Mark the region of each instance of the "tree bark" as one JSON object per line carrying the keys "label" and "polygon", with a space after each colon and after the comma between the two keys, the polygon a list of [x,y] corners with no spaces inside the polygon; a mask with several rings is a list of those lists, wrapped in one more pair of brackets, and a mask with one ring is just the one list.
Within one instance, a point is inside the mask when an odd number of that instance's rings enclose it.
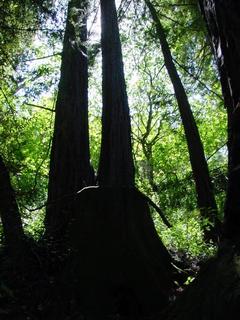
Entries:
{"label": "tree bark", "polygon": [[102,34],[101,38],[102,48],[102,61],[103,65],[102,69],[103,79],[102,87],[103,101],[102,128],[102,138],[98,177],[100,186],[134,186],[134,168],[131,144],[131,134],[129,110],[123,67],[122,56],[116,9],[114,0],[101,0]]}
{"label": "tree bark", "polygon": [[58,95],[56,105],[56,114],[54,131],[51,154],[48,193],[48,203],[45,224],[47,233],[61,233],[69,219],[69,214],[73,210],[72,205],[66,201],[66,196],[75,193],[82,188],[94,183],[94,177],[93,170],[90,164],[89,137],[88,128],[88,68],[86,43],[87,37],[87,20],[86,13],[88,1],[74,0],[70,0],[68,8],[68,13],[63,46],[61,72]]}
{"label": "tree bark", "polygon": [[174,63],[169,45],[167,41],[164,29],[159,18],[156,10],[153,5],[149,0],[145,0],[155,24],[164,59],[165,65],[173,86],[180,113],[184,129],[187,142],[190,160],[191,165],[196,188],[198,206],[203,218],[208,218],[211,224],[209,230],[205,229],[204,231],[206,240],[210,240],[217,241],[220,227],[220,223],[217,217],[217,207],[214,195],[213,188],[205,155],[201,139],[199,133],[185,90]]}
{"label": "tree bark", "polygon": [[25,237],[22,224],[21,218],[16,200],[14,191],[11,185],[9,174],[7,169],[1,156],[0,157],[0,216],[2,221],[4,240],[5,238],[5,243],[7,247],[11,253],[15,253],[22,245]]}
{"label": "tree bark", "polygon": [[116,188],[112,187],[87,188],[81,191],[76,201],[79,210],[69,230],[70,240],[70,246],[73,250],[73,254],[69,260],[70,265],[66,268],[71,271],[69,283],[76,283],[76,298],[86,316],[94,315],[96,319],[107,319],[109,315],[114,315],[129,319],[144,319],[162,310],[169,303],[169,296],[174,286],[173,279],[173,268],[171,264],[171,257],[159,238],[152,220],[147,199],[140,192],[133,188]]}
{"label": "tree bark", "polygon": [[218,67],[223,94],[228,116],[228,186],[225,207],[225,215],[224,230],[227,237],[239,238],[240,220],[240,134],[240,87],[239,83],[240,65],[240,41],[239,37],[240,31],[240,3],[236,0],[222,1],[224,0],[198,0],[207,25],[211,41]]}

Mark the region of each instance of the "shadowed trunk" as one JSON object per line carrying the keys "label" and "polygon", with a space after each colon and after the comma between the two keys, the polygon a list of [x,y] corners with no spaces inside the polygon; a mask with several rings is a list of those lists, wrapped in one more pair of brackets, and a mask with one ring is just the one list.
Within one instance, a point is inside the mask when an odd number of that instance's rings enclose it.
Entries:
{"label": "shadowed trunk", "polygon": [[201,270],[194,282],[190,284],[184,293],[178,299],[171,309],[166,310],[165,314],[159,319],[170,320],[218,320],[235,319],[240,312],[240,297],[239,288],[240,284],[239,269],[239,250],[229,244],[225,244],[221,249],[216,257],[209,260]]}
{"label": "shadowed trunk", "polygon": [[102,29],[102,35],[101,39],[102,45],[102,55],[103,67],[102,71],[103,77],[102,90],[103,100],[102,129],[102,138],[100,159],[98,176],[100,186],[128,186],[130,187],[134,185],[134,169],[131,146],[129,109],[124,76],[121,48],[115,3],[111,0],[103,0],[101,3]]}
{"label": "shadowed trunk", "polygon": [[1,156],[0,157],[0,217],[2,222],[4,239],[5,239],[5,243],[10,252],[14,254],[18,252],[19,247],[22,247],[25,237],[23,229],[22,224],[21,218],[16,200],[14,191],[11,185],[9,174]]}
{"label": "shadowed trunk", "polygon": [[228,157],[229,161],[228,184],[227,194],[225,208],[225,233],[227,237],[239,238],[240,222],[240,87],[239,83],[240,65],[240,40],[239,36],[240,32],[240,2],[236,0],[225,1],[221,0],[216,1],[212,0],[198,0],[206,21],[212,45],[217,62],[225,104],[228,116]]}
{"label": "shadowed trunk", "polygon": [[159,238],[154,226],[146,199],[136,190],[132,188],[112,188],[100,187],[82,190],[78,195],[77,206],[79,210],[70,226],[69,234],[71,247],[74,253],[70,260],[70,265],[66,269],[71,271],[67,278],[66,282],[75,284],[75,295],[84,314],[94,316],[98,319],[102,316],[118,315],[127,316],[131,319],[140,319],[144,316],[154,315],[163,309],[169,302],[169,296],[173,287],[171,257]]}
{"label": "shadowed trunk", "polygon": [[187,142],[191,166],[195,183],[197,196],[197,201],[202,217],[208,219],[213,224],[207,227],[210,228],[204,230],[206,240],[210,240],[217,241],[220,229],[220,223],[217,217],[217,207],[214,195],[213,188],[201,139],[199,133],[184,87],[176,69],[163,27],[158,16],[157,12],[151,2],[147,0],[145,0],[150,12],[156,27],[157,35],[159,39],[164,59],[165,65],[173,86],[180,113],[184,129]]}
{"label": "shadowed trunk", "polygon": [[66,201],[66,197],[75,193],[82,188],[94,183],[94,179],[93,170],[90,164],[88,121],[88,68],[86,47],[87,33],[87,28],[86,24],[87,16],[87,1],[75,0],[71,0],[69,3],[66,29],[64,39],[62,56],[61,75],[57,100],[56,105],[56,114],[50,165],[48,193],[48,203],[45,222],[47,235],[60,234],[64,230],[69,220],[69,216],[73,208],[71,203]]}

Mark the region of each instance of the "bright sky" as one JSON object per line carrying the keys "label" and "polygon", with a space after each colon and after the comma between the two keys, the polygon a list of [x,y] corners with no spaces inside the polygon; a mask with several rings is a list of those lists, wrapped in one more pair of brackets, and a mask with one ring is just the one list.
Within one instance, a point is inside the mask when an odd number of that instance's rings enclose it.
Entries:
{"label": "bright sky", "polygon": [[[93,41],[93,42],[99,39],[100,38],[101,28],[101,15],[100,8],[100,4],[99,2],[98,12],[96,17],[95,14],[93,14],[91,15],[88,23],[88,27],[90,28],[91,34],[91,41]],[[117,10],[118,9],[122,1],[123,0],[115,0],[116,6]],[[92,23],[95,18],[94,24]]]}

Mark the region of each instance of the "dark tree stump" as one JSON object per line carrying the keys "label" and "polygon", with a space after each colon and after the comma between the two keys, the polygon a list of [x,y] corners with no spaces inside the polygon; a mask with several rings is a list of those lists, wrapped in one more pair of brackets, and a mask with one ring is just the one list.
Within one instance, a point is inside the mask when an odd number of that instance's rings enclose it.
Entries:
{"label": "dark tree stump", "polygon": [[207,262],[203,267],[197,277],[194,281],[179,298],[173,306],[166,311],[165,315],[163,315],[163,319],[168,320],[215,320],[238,319],[240,311],[240,251],[233,245],[229,243],[225,243],[220,249],[218,255]]}
{"label": "dark tree stump", "polygon": [[168,303],[171,290],[173,286],[171,260],[170,256],[158,236],[151,218],[147,202],[137,190],[128,188],[93,188],[83,190],[76,201],[76,211],[69,228],[69,241],[73,251],[70,263],[67,267],[70,272],[70,280],[76,289],[74,295],[78,299],[84,313],[88,315],[105,315],[113,314],[141,316],[147,315],[161,311]]}

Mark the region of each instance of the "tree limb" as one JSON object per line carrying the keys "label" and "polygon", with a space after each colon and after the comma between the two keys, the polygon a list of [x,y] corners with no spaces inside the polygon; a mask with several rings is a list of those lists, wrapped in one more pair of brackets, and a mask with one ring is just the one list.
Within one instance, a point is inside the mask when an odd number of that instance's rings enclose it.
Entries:
{"label": "tree limb", "polygon": [[155,204],[149,197],[140,191],[141,190],[136,189],[136,191],[142,195],[147,201],[157,212],[160,216],[165,225],[169,228],[173,227],[172,226],[165,216],[163,212],[160,207]]}

